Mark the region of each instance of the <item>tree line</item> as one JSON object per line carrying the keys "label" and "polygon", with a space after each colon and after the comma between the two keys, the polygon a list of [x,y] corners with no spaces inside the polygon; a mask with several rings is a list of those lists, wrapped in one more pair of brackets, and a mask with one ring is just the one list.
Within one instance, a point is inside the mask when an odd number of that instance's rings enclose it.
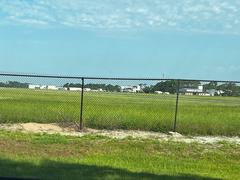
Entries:
{"label": "tree line", "polygon": [[[89,83],[91,84],[86,84],[85,83],[84,88],[89,88],[93,90],[96,90],[101,89],[105,91],[112,92],[119,92],[121,91],[121,87],[119,85],[103,84],[97,84]],[[76,83],[77,84],[71,83],[67,83],[62,87],[67,88],[73,87],[77,87],[81,88],[82,86],[82,84]]]}
{"label": "tree line", "polygon": [[[147,93],[154,93],[156,91],[168,92],[172,94],[175,94],[177,91],[178,85],[178,81],[176,80],[168,80],[166,81],[162,81],[158,83],[155,85],[149,86],[143,89],[144,92]],[[181,81],[179,85],[179,88],[197,88],[202,83],[199,81]]]}
{"label": "tree line", "polygon": [[3,83],[5,82],[0,82],[0,87],[15,88],[28,88],[29,83],[28,85],[28,83],[23,83],[15,81],[9,81],[7,82]]}

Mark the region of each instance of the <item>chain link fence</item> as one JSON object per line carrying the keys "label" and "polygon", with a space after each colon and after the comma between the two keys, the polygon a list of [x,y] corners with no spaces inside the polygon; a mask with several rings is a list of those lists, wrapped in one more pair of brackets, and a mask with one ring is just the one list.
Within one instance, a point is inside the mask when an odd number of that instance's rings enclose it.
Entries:
{"label": "chain link fence", "polygon": [[161,79],[108,78],[80,77],[48,76],[31,75],[15,74],[0,74],[0,123],[4,124],[9,123],[24,123],[28,122],[47,123],[57,123],[63,126],[74,125],[81,131],[85,128],[104,129],[112,129],[139,130],[162,132],[176,131],[183,134],[200,135],[240,135],[240,82],[234,81],[217,81],[195,80]]}

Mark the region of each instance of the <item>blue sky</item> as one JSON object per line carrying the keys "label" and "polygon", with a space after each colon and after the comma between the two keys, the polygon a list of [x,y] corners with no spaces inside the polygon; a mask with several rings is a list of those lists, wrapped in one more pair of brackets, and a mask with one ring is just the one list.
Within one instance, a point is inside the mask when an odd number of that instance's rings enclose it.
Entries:
{"label": "blue sky", "polygon": [[88,76],[152,77],[162,78],[163,74],[168,78],[187,78],[229,80],[240,80],[240,1],[235,0],[120,0],[18,0],[0,0],[0,72],[21,72],[45,74],[79,75]]}

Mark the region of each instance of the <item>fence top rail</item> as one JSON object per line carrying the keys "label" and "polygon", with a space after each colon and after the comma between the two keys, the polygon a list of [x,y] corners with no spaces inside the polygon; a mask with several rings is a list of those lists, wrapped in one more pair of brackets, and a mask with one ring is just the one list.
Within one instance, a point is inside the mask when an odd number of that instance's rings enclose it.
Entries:
{"label": "fence top rail", "polygon": [[38,78],[47,78],[64,79],[78,79],[95,80],[131,80],[136,81],[134,80],[145,81],[143,80],[150,81],[164,81],[168,80],[185,81],[195,81],[208,82],[212,82],[229,83],[240,83],[240,81],[226,80],[213,80],[207,79],[209,80],[203,79],[186,79],[162,78],[131,78],[113,77],[96,77],[78,76],[70,76],[52,75],[47,75],[29,74],[23,74],[5,73],[0,73],[0,76],[13,77],[21,77]]}

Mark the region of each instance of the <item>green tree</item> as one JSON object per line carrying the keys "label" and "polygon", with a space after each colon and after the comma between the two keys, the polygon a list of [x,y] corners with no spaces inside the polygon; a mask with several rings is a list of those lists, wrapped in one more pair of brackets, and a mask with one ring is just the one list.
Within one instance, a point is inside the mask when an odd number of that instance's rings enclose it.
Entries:
{"label": "green tree", "polygon": [[209,83],[204,85],[204,89],[207,90],[213,89],[217,89],[218,83],[214,81],[213,81],[209,82]]}
{"label": "green tree", "polygon": [[153,92],[153,87],[151,86],[146,86],[143,90],[144,93],[153,93],[154,91]]}
{"label": "green tree", "polygon": [[171,93],[172,94],[176,93],[177,87],[177,81],[175,80],[169,80],[165,81],[162,81],[158,83],[154,86],[152,88],[152,92],[158,91],[167,92]]}
{"label": "green tree", "polygon": [[227,96],[240,96],[240,87],[235,84],[237,83],[228,82],[230,83],[225,83],[218,86],[217,89],[219,90],[223,90],[224,92],[224,94],[222,95]]}
{"label": "green tree", "polygon": [[17,88],[28,88],[29,83],[28,85],[28,83],[23,83],[15,81],[9,81],[5,83],[1,82],[0,85],[0,87]]}

